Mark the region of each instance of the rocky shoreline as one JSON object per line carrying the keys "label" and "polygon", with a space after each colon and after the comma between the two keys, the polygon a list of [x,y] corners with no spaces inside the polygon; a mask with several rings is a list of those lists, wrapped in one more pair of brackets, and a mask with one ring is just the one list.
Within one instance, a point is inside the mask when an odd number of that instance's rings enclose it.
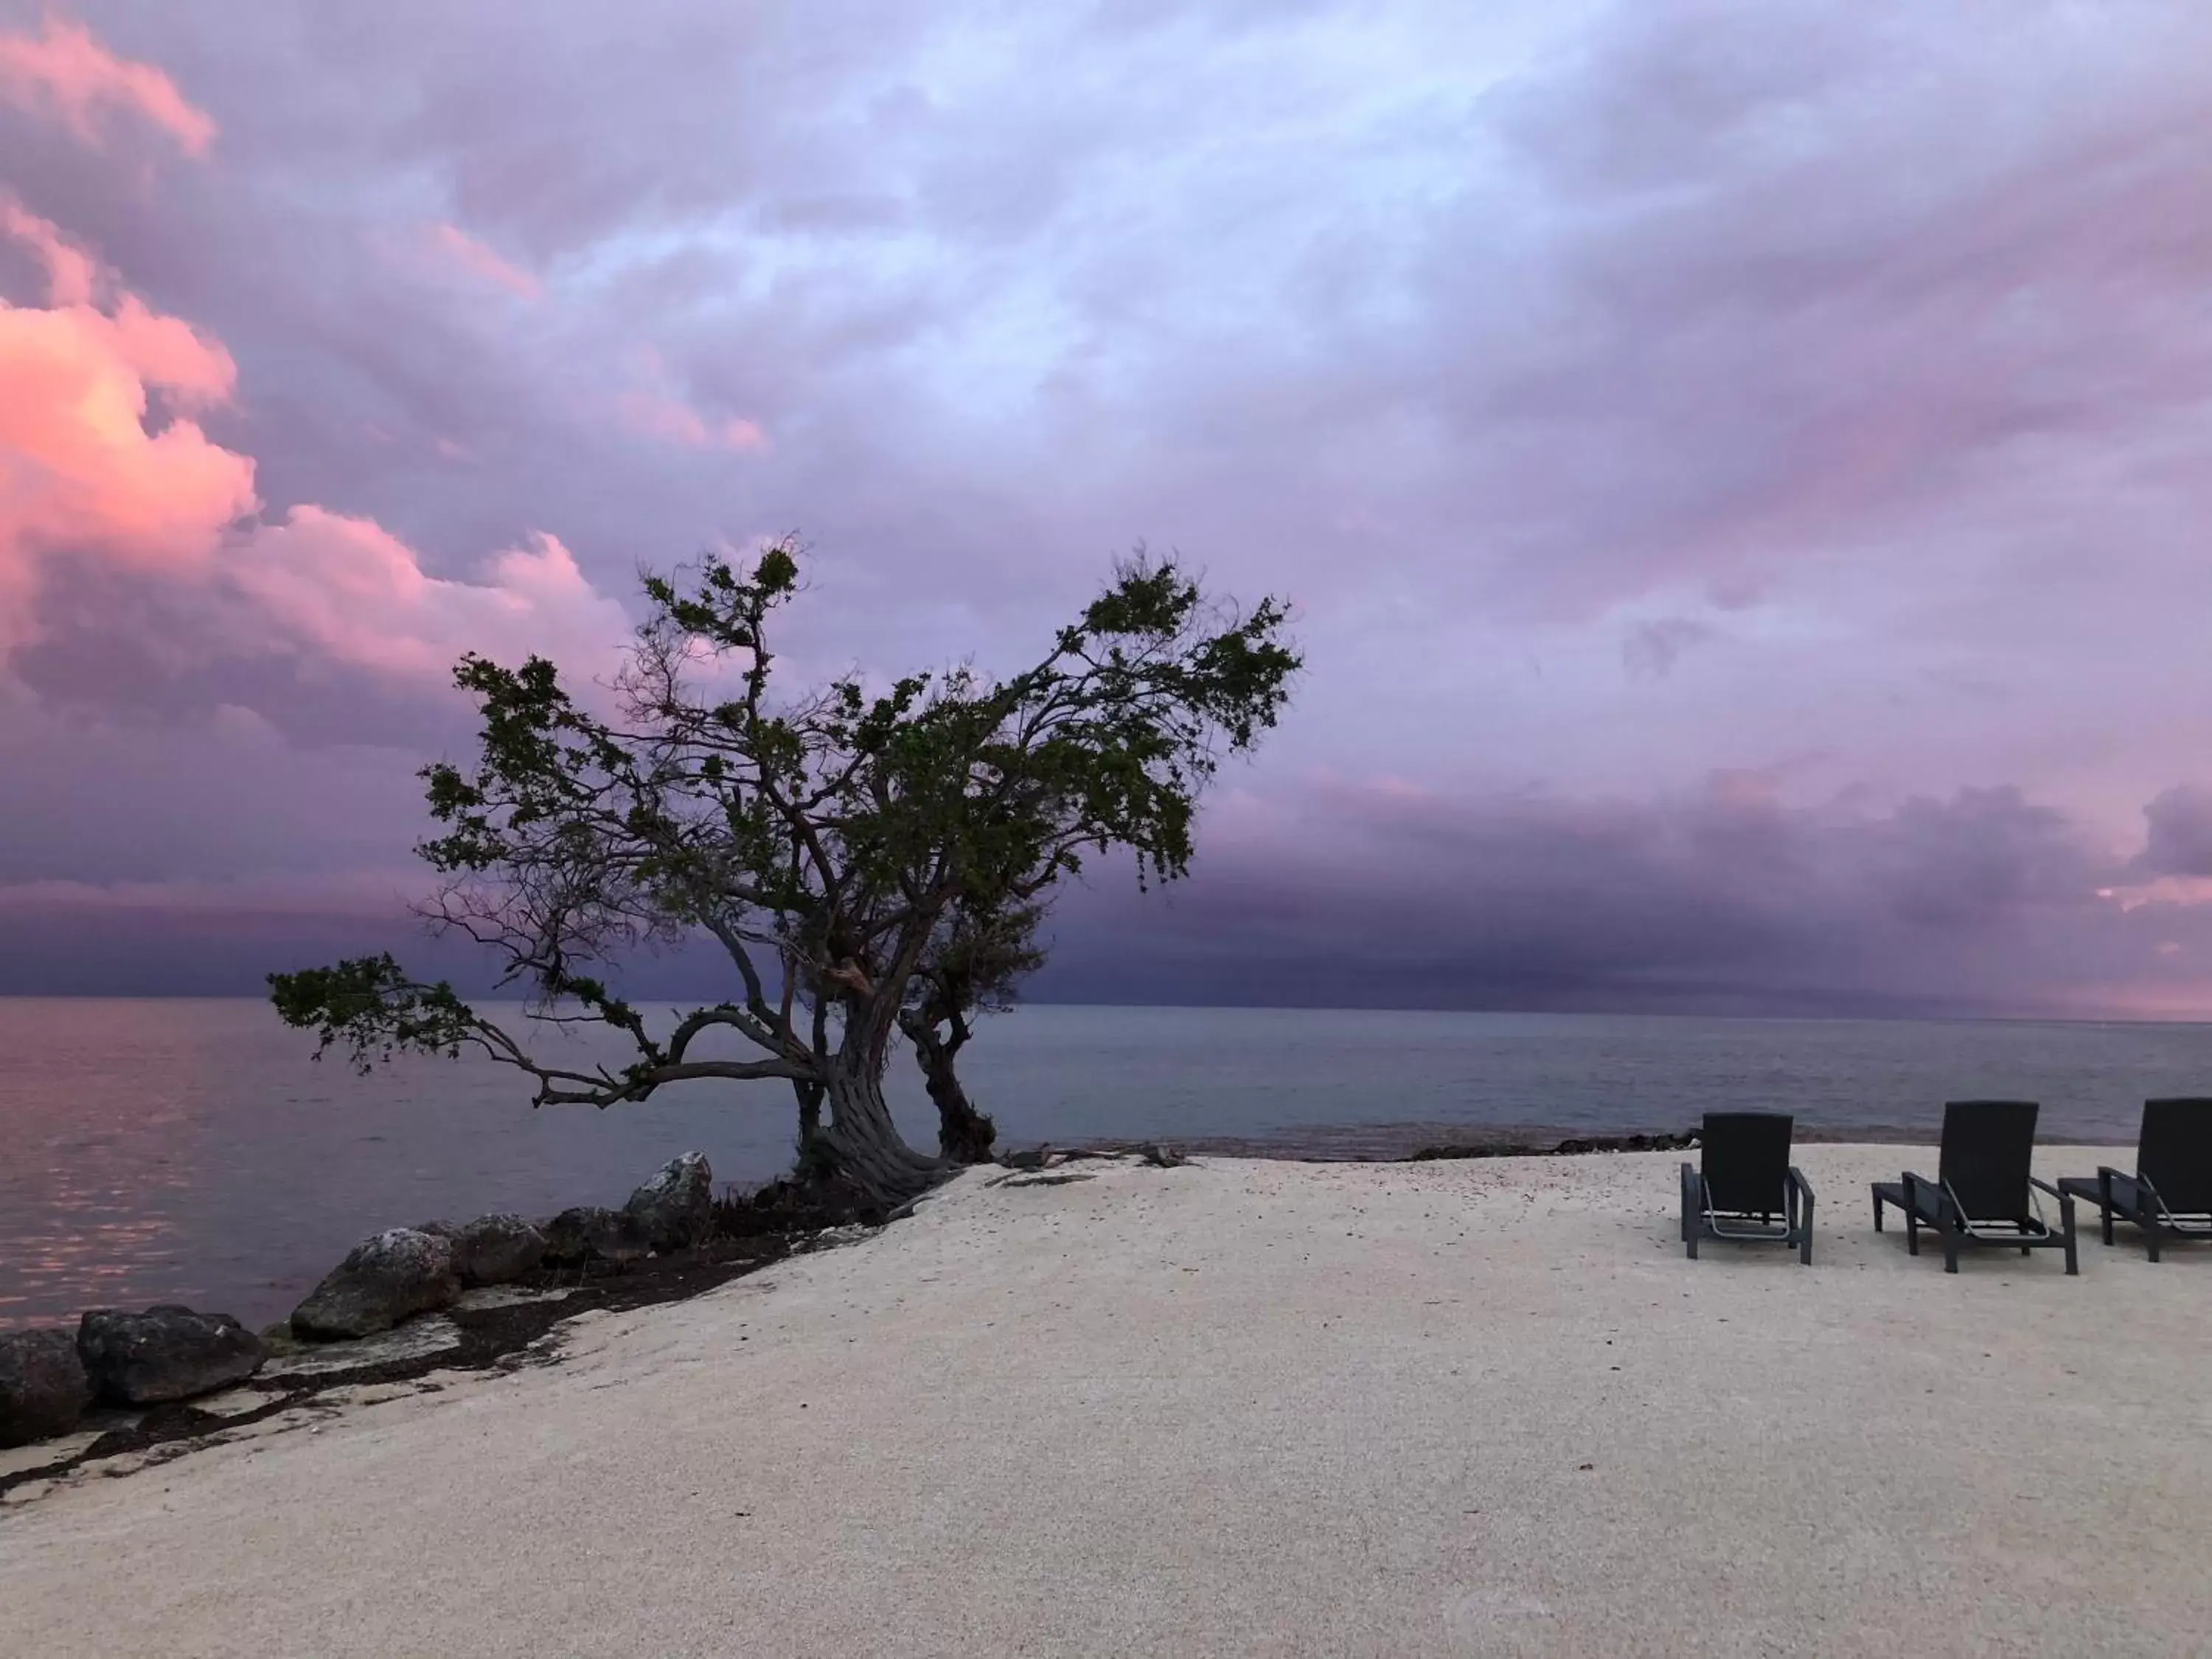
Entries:
{"label": "rocky shoreline", "polygon": [[281,1417],[334,1410],[372,1390],[436,1389],[433,1373],[520,1368],[557,1360],[561,1324],[581,1316],[689,1298],[796,1254],[864,1236],[885,1221],[832,1183],[773,1182],[750,1194],[714,1197],[707,1158],[696,1152],[670,1162],[621,1209],[570,1209],[538,1224],[510,1215],[392,1229],[362,1242],[287,1318],[255,1334],[231,1316],[163,1304],[143,1311],[89,1310],[74,1330],[52,1327],[0,1334],[0,1505],[96,1463],[105,1474],[124,1474]]}

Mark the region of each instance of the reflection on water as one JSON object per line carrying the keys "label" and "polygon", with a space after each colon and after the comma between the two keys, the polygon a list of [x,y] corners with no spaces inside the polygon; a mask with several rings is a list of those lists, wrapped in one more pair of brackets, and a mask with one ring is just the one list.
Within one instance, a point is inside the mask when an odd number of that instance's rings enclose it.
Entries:
{"label": "reflection on water", "polygon": [[165,1042],[143,1029],[114,1032],[89,1004],[0,1002],[0,1324],[17,1308],[98,1304],[143,1281],[173,1275],[184,1251],[173,1212],[189,1182],[178,1155],[194,1134],[189,1100],[204,1086],[192,1043]]}
{"label": "reflection on water", "polygon": [[[686,1148],[706,1150],[722,1180],[757,1181],[788,1166],[795,1119],[790,1094],[776,1085],[694,1085],[604,1113],[578,1107],[533,1112],[518,1077],[484,1060],[410,1060],[363,1079],[337,1062],[309,1063],[310,1043],[258,1001],[0,1000],[0,1326],[73,1317],[86,1306],[183,1300],[263,1324],[285,1312],[355,1241],[381,1226],[504,1208],[539,1216],[574,1203],[617,1202],[653,1168]],[[1376,1143],[1345,1137],[1346,1125],[1524,1126],[1530,1133],[1581,1133],[1681,1127],[1711,1108],[1763,1105],[1794,1110],[1807,1130],[1832,1133],[1933,1127],[1942,1099],[1982,1094],[2041,1099],[2047,1137],[2130,1143],[2145,1096],[2212,1092],[2212,1027],[1720,1020],[1592,1017],[1038,1007],[989,1023],[963,1062],[975,1093],[1011,1142],[1106,1137],[1248,1138],[1341,1152]],[[916,1144],[933,1145],[933,1115],[904,1055],[890,1078],[895,1109]],[[575,1037],[574,1058],[599,1051]]]}
{"label": "reflection on water", "polygon": [[[310,1062],[311,1042],[283,1027],[264,1002],[0,999],[0,1327],[73,1316],[87,1306],[173,1299],[230,1311],[256,1324],[281,1315],[360,1237],[386,1225],[497,1208],[541,1215],[573,1203],[618,1201],[659,1163],[693,1146],[707,1151],[724,1179],[761,1179],[788,1164],[793,1133],[791,1096],[771,1089],[675,1091],[642,1108],[532,1111],[518,1076],[483,1060],[407,1060],[364,1079],[337,1061]],[[596,1051],[588,1041],[570,1042],[577,1057]]]}

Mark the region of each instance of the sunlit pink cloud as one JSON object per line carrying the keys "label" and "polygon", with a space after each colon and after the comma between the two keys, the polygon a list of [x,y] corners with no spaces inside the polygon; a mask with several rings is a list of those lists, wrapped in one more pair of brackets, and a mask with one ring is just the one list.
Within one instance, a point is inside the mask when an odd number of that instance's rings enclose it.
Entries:
{"label": "sunlit pink cloud", "polygon": [[720,448],[737,453],[762,453],[769,447],[766,432],[757,422],[738,416],[713,420],[679,398],[654,392],[634,392],[623,395],[617,405],[625,426],[636,434],[687,448]]}
{"label": "sunlit pink cloud", "polygon": [[46,272],[48,300],[56,306],[92,306],[100,276],[97,263],[88,252],[67,240],[55,224],[27,211],[11,196],[0,195],[0,231],[31,252]]}
{"label": "sunlit pink cloud", "polygon": [[374,521],[302,504],[276,524],[257,526],[226,548],[225,574],[285,635],[327,659],[418,683],[443,681],[459,655],[471,649],[510,661],[532,652],[591,668],[610,661],[631,626],[620,605],[595,590],[558,538],[542,532],[489,560],[478,582],[451,580],[426,574],[415,550]]}
{"label": "sunlit pink cloud", "polygon": [[134,114],[167,133],[188,155],[204,158],[217,131],[212,118],[186,100],[167,73],[152,64],[117,58],[82,25],[49,15],[40,33],[0,33],[0,95],[27,108],[52,110],[83,143],[98,148],[104,142],[106,118],[117,112]]}
{"label": "sunlit pink cloud", "polygon": [[451,222],[440,221],[430,227],[429,238],[435,251],[453,265],[471,275],[501,288],[522,299],[534,301],[542,297],[543,286],[537,276],[513,264],[496,251]]}
{"label": "sunlit pink cloud", "polygon": [[[547,533],[493,557],[477,583],[429,575],[415,550],[373,520],[304,502],[275,522],[261,522],[253,459],[215,444],[186,413],[228,402],[237,378],[230,354],[180,319],[154,312],[53,224],[0,198],[0,234],[28,247],[46,268],[48,305],[0,307],[0,647],[36,636],[36,599],[46,563],[58,556],[164,580],[204,596],[211,620],[229,615],[241,601],[251,615],[213,631],[312,658],[423,684],[441,684],[465,649],[516,656],[537,650],[591,669],[605,661],[629,630],[621,605],[594,590],[562,542]],[[158,392],[170,416],[150,430]],[[172,655],[190,655],[192,641],[170,641]]]}
{"label": "sunlit pink cloud", "polygon": [[[228,351],[179,319],[154,313],[137,295],[120,287],[89,252],[69,240],[54,223],[28,212],[12,198],[0,193],[0,234],[26,246],[46,268],[50,305],[82,319],[88,315],[101,323],[121,362],[149,385],[160,387],[180,405],[198,410],[228,403],[234,388],[236,368]],[[103,297],[112,297],[111,310],[97,309]]]}
{"label": "sunlit pink cloud", "polygon": [[697,450],[720,449],[736,453],[764,453],[769,446],[767,432],[758,422],[741,416],[709,417],[673,386],[665,359],[656,347],[646,346],[633,353],[633,371],[638,384],[616,401],[620,422],[634,434],[680,447]]}
{"label": "sunlit pink cloud", "polygon": [[223,526],[254,507],[253,461],[211,442],[195,422],[179,412],[157,431],[148,430],[149,392],[161,392],[179,411],[220,404],[230,397],[236,373],[228,352],[177,319],[154,313],[134,295],[120,291],[105,310],[95,301],[110,283],[92,257],[45,220],[0,198],[0,234],[27,246],[47,267],[48,306],[0,306],[0,646],[21,641],[40,559],[59,549],[135,568],[177,571],[204,567]]}

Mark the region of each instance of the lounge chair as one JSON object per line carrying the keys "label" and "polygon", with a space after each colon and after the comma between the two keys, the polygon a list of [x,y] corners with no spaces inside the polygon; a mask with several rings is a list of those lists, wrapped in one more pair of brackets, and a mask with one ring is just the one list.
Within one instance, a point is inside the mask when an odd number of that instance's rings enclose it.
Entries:
{"label": "lounge chair", "polygon": [[[1873,1183],[1875,1226],[1881,1231],[1885,1205],[1894,1205],[1905,1214],[1909,1253],[1919,1254],[1919,1231],[1923,1226],[1935,1228],[1943,1244],[1947,1273],[1956,1273],[1961,1245],[2014,1246],[2025,1254],[2039,1248],[2063,1248],[2067,1274],[2078,1273],[2074,1199],[2032,1175],[2033,1138],[2039,1107],[2033,1102],[1972,1101],[1946,1103],[1937,1179],[1906,1172],[1899,1182]],[[2041,1216],[2037,1188],[2059,1200],[2062,1228],[2054,1231]]]}
{"label": "lounge chair", "polygon": [[2103,1243],[2113,1244],[2115,1218],[2131,1221],[2143,1232],[2150,1261],[2158,1261],[2163,1239],[2212,1239],[2212,1098],[2161,1098],[2145,1101],[2135,1170],[2132,1174],[2101,1165],[2094,1177],[2066,1177],[2058,1183],[2061,1191],[2089,1200],[2100,1208]]}
{"label": "lounge chair", "polygon": [[1802,1263],[1810,1265],[1814,1194],[1802,1174],[1790,1163],[1793,1120],[1789,1115],[1758,1112],[1707,1113],[1700,1133],[1700,1165],[1680,1165],[1682,1205],[1681,1233],[1687,1256],[1695,1260],[1700,1238],[1710,1237],[1732,1242],[1780,1243],[1796,1246]]}

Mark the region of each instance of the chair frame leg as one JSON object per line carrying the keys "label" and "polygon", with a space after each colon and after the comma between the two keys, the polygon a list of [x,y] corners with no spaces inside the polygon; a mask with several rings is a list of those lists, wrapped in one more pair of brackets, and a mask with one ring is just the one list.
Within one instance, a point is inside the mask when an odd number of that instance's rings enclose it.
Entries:
{"label": "chair frame leg", "polygon": [[1699,1236],[1703,1230],[1703,1217],[1699,1209],[1703,1198],[1702,1182],[1692,1166],[1686,1163],[1680,1168],[1681,1199],[1681,1236],[1687,1260],[1698,1260]]}

